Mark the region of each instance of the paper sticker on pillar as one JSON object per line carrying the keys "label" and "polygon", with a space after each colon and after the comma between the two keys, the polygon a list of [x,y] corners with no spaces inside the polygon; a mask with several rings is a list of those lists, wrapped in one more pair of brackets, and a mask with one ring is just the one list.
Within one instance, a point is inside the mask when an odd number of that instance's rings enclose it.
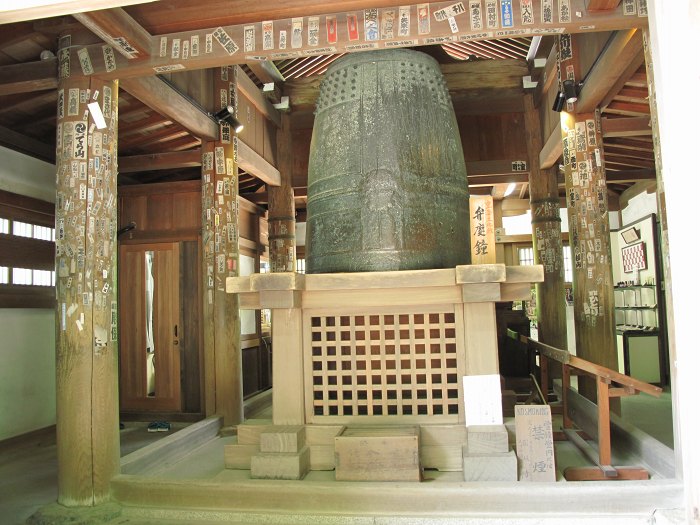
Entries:
{"label": "paper sticker on pillar", "polygon": [[398,19],[398,37],[404,37],[409,36],[410,32],[410,24],[411,10],[410,6],[402,6],[399,8]]}
{"label": "paper sticker on pillar", "polygon": [[213,34],[213,38],[215,38],[229,55],[233,55],[238,51],[239,47],[222,27],[218,27]]}
{"label": "paper sticker on pillar", "polygon": [[301,48],[303,44],[303,18],[293,18],[292,21],[291,47],[295,49],[297,48]]}
{"label": "paper sticker on pillar", "polygon": [[278,38],[279,45],[279,49],[281,50],[286,49],[287,45],[287,31],[282,29],[279,33],[279,40]]}
{"label": "paper sticker on pillar", "polygon": [[374,8],[370,9],[364,9],[364,31],[365,41],[375,41],[379,40],[378,13],[378,9]]}
{"label": "paper sticker on pillar", "polygon": [[80,65],[84,75],[93,75],[94,71],[89,54],[87,48],[82,48],[77,51]]}
{"label": "paper sticker on pillar", "polygon": [[350,14],[350,13],[346,15],[346,21],[348,36],[348,41],[354,41],[359,40],[359,34],[358,19],[356,14]]}
{"label": "paper sticker on pillar", "polygon": [[542,23],[547,24],[553,24],[553,0],[541,0],[541,17]]}
{"label": "paper sticker on pillar", "polygon": [[244,52],[250,52],[255,51],[255,25],[248,25],[244,27]]}
{"label": "paper sticker on pillar", "polygon": [[500,0],[501,14],[501,24],[503,28],[513,27],[514,23],[513,16],[512,4],[512,0]]}
{"label": "paper sticker on pillar", "polygon": [[396,11],[393,9],[387,9],[382,11],[381,18],[381,40],[388,40],[394,38],[396,17]]}
{"label": "paper sticker on pillar", "polygon": [[429,4],[418,4],[417,8],[418,20],[418,35],[425,35],[430,33],[430,13]]}
{"label": "paper sticker on pillar", "polygon": [[466,13],[466,10],[462,2],[459,2],[454,4],[438,10],[433,13],[435,20],[439,22],[448,20],[449,18],[454,17],[458,15]]}
{"label": "paper sticker on pillar", "polygon": [[120,48],[122,53],[126,55],[130,59],[136,58],[139,53],[137,49],[136,49],[130,44],[126,38],[122,37],[117,37],[112,40],[116,47]]}

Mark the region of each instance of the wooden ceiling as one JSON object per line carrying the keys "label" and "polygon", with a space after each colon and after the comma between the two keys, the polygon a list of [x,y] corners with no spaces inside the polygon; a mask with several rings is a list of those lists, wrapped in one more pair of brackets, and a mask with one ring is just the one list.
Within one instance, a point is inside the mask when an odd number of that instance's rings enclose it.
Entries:
{"label": "wooden ceiling", "polygon": [[[536,88],[525,89],[522,78],[528,76],[540,85],[545,81],[546,59],[550,56],[554,37],[543,36],[534,47],[532,36],[450,43],[420,47],[440,62],[458,114],[496,115],[522,111],[525,92],[536,92]],[[201,141],[196,135],[158,108],[150,107],[131,94],[125,82],[119,100],[119,136],[120,184],[147,183],[194,179],[199,177],[198,151]],[[164,0],[124,7],[124,11],[152,35],[285,18],[368,8],[368,0],[323,1],[319,0],[299,0],[283,2],[272,0],[216,0],[203,7],[201,0]],[[0,144],[52,162],[54,157],[56,100],[55,85],[45,89],[37,82],[32,90],[7,94],[0,88]],[[47,57],[47,68],[56,53],[58,31],[67,28],[83,28],[74,18],[66,16],[5,24],[0,31],[0,68],[21,68]],[[656,171],[650,130],[613,132],[605,138],[605,157],[611,195],[619,195],[639,181],[654,180]],[[327,67],[343,53],[275,60],[276,68],[286,81],[284,89],[291,99],[293,114],[299,113],[300,127],[309,126],[319,84]],[[632,62],[626,65],[600,105],[603,117],[608,120],[650,117],[646,74],[641,46]],[[511,198],[528,198],[527,183],[505,172],[490,184],[480,184],[472,190],[477,193],[490,193],[500,199],[510,180],[517,180],[517,188]],[[252,195],[265,190],[262,180],[242,171],[240,182],[241,193],[263,204],[265,200]],[[149,170],[147,159],[170,153],[174,165],[168,169]],[[262,78],[260,64],[252,62],[244,70],[259,87],[270,79]],[[383,0],[378,7],[400,6],[406,3],[398,0]],[[300,196],[305,195],[305,181],[296,190]]]}

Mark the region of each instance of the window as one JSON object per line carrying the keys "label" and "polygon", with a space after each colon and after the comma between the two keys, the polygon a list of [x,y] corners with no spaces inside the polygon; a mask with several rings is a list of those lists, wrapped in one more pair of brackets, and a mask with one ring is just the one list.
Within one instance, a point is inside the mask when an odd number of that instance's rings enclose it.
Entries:
{"label": "window", "polygon": [[54,204],[0,190],[0,308],[25,308],[29,307],[50,308],[55,307],[55,253]]}
{"label": "window", "polygon": [[519,265],[534,265],[534,255],[533,248],[529,247],[527,248],[518,248],[518,257]]}
{"label": "window", "polygon": [[573,272],[571,258],[571,248],[568,244],[563,247],[564,276],[564,280],[569,283],[573,282]]}

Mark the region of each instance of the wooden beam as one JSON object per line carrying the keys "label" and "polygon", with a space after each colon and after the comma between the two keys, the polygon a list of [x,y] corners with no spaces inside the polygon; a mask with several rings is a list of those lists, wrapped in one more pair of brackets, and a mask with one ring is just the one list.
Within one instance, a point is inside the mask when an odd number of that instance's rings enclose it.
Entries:
{"label": "wooden beam", "polygon": [[535,91],[533,99],[536,107],[539,107],[543,98],[548,93],[551,86],[557,76],[557,45],[553,45],[547,58],[541,80],[538,81],[538,85]]}
{"label": "wooden beam", "polygon": [[4,146],[52,164],[55,162],[55,147],[32,138],[20,134],[13,130],[0,126],[0,145]]}
{"label": "wooden beam", "polygon": [[[259,60],[278,60],[303,56],[323,55],[361,51],[370,48],[387,48],[385,41],[364,42],[359,46],[357,40],[351,40],[346,30],[347,20],[347,8],[337,12],[329,11],[317,14],[324,16],[336,16],[338,29],[336,42],[328,44],[322,36],[318,46],[309,46],[305,38],[301,47],[293,49],[264,49],[259,45],[253,50],[243,51],[245,24],[233,25],[223,25],[218,16],[211,19],[212,27],[166,34],[156,30],[151,42],[151,58],[141,61],[129,60],[118,54],[116,69],[109,72],[105,70],[101,45],[87,47],[96,75],[106,78],[117,78],[122,79],[173,71],[209,68],[251,62],[250,55]],[[451,42],[461,40],[485,40],[494,37],[489,33],[485,33],[481,30],[471,30],[467,24],[460,24],[461,31],[453,34],[447,22],[432,22],[430,35],[418,35],[417,3],[408,6],[412,12],[408,37],[396,38],[388,47],[410,47]],[[603,16],[590,14],[581,9],[581,16],[572,16],[571,22],[558,24],[557,28],[569,33],[596,31],[606,31],[645,26],[649,23],[646,17],[624,16],[620,8]],[[209,52],[200,52],[196,57],[190,53],[185,60],[180,53],[172,53],[172,40],[189,41],[195,37],[203,48],[207,35],[218,34],[223,42],[234,42],[236,46],[228,45],[228,52],[215,38]],[[541,8],[539,0],[533,2],[535,17],[534,24],[524,26],[519,16],[514,17],[514,26],[508,30],[508,34],[517,34],[521,31],[536,34],[550,31],[553,27],[540,19]],[[275,26],[292,28],[292,18],[275,19]],[[453,5],[448,2],[431,3],[431,10],[436,10]],[[77,75],[82,74],[77,58],[70,63]],[[252,17],[248,23],[268,19]],[[258,34],[262,32],[257,22]],[[164,53],[160,54],[161,42]],[[222,31],[216,32],[220,25]]]}
{"label": "wooden beam", "polygon": [[0,67],[0,96],[52,89],[56,89],[58,84],[57,59],[52,57],[52,59],[20,64],[7,65]]}
{"label": "wooden beam", "polygon": [[190,151],[161,153],[123,157],[119,157],[118,164],[119,174],[147,171],[172,169],[201,166],[201,149],[188,150]]}
{"label": "wooden beam", "polygon": [[267,184],[273,186],[279,186],[281,182],[280,172],[246,144],[238,139],[238,166],[249,174],[253,175]]}
{"label": "wooden beam", "polygon": [[0,11],[0,24],[5,24],[22,21],[49,18],[95,10],[108,9],[124,6],[146,3],[154,0],[95,0],[87,3],[82,0],[61,0],[54,2],[48,0],[41,2],[32,2],[30,7],[24,7],[22,1],[16,4],[22,7]]}
{"label": "wooden beam", "polygon": [[587,4],[586,9],[591,12],[602,11],[609,11],[617,8],[621,0],[588,0]]}
{"label": "wooden beam", "polygon": [[278,128],[281,127],[281,118],[279,113],[248,76],[242,69],[238,68],[237,83],[239,94],[243,96],[251,102],[266,118],[274,123]]}
{"label": "wooden beam", "polygon": [[586,76],[585,83],[575,105],[576,112],[589,112],[595,110],[614,86],[618,80],[625,72],[630,62],[636,58],[642,49],[642,31],[638,29],[631,29],[624,31],[618,31],[609,40],[593,66]]}
{"label": "wooden beam", "polygon": [[624,118],[605,118],[601,119],[602,130],[604,138],[619,137],[626,137],[642,135],[652,135],[650,117],[626,117]]}
{"label": "wooden beam", "polygon": [[604,109],[612,102],[616,95],[624,89],[632,88],[643,89],[646,91],[646,97],[648,97],[648,90],[645,86],[641,87],[633,86],[629,86],[628,83],[634,76],[640,67],[644,67],[644,53],[642,49],[633,59],[632,57],[627,66],[620,76],[615,84],[611,88],[608,93],[600,103],[599,106]]}
{"label": "wooden beam", "polygon": [[192,100],[182,94],[165,81],[156,77],[144,77],[140,78],[130,78],[120,81],[120,86],[126,91],[157,112],[174,122],[178,123],[200,139],[215,140],[219,137],[219,126],[204,110],[194,104]]}
{"label": "wooden beam", "polygon": [[539,156],[540,169],[547,169],[553,166],[561,156],[563,151],[561,136],[561,124],[559,123],[549,136]]}
{"label": "wooden beam", "polygon": [[648,169],[624,170],[616,171],[606,170],[606,181],[608,184],[615,183],[623,183],[636,182],[644,180],[656,180],[656,170],[647,168]]}
{"label": "wooden beam", "polygon": [[115,47],[117,51],[128,59],[134,59],[143,60],[149,58],[152,38],[150,34],[122,8],[115,8],[74,14],[75,18],[91,31],[107,43]]}
{"label": "wooden beam", "polygon": [[274,63],[270,60],[263,61],[252,61],[247,64],[250,69],[263,84],[272,83],[284,83],[285,78]]}

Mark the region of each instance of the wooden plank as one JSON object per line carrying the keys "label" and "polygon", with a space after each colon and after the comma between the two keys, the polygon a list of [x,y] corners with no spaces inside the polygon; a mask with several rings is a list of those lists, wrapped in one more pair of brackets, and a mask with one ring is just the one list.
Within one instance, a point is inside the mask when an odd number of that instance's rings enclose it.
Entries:
{"label": "wooden plank", "polygon": [[48,144],[44,143],[32,138],[21,134],[11,129],[0,126],[0,144],[9,148],[50,163],[55,163],[55,148]]}
{"label": "wooden plank", "polygon": [[262,93],[248,76],[239,68],[237,79],[239,93],[251,102],[266,118],[272,122],[279,128],[282,126],[280,112],[274,108],[270,102]]}
{"label": "wooden plank", "polygon": [[[224,24],[217,19],[216,26],[189,31],[181,31],[173,33],[159,33],[152,41],[150,59],[141,61],[129,60],[118,54],[117,59],[117,68],[109,73],[105,72],[100,46],[88,46],[88,51],[97,74],[105,78],[125,78],[156,74],[174,67],[179,70],[212,68],[225,64],[238,64],[249,62],[250,53],[238,52],[230,54],[218,42],[214,42],[211,53],[200,53],[197,57],[190,56],[186,61],[179,57],[173,58],[170,53],[160,58],[158,50],[161,38],[166,38],[166,45],[174,39],[188,40],[193,36],[198,36],[201,43],[205,41],[206,34],[214,33],[220,24],[231,40],[240,44],[244,42],[245,23],[233,26]],[[292,51],[275,49],[265,50],[260,45],[255,51],[255,58],[276,60],[298,56],[328,53],[338,53],[358,51],[355,40],[350,40],[346,31],[347,13],[345,8],[339,12],[318,13],[325,16],[335,16],[339,27],[337,42],[327,47],[305,45]],[[581,12],[581,17],[573,17],[571,22],[558,25],[569,33],[592,31],[603,31],[636,27],[647,24],[647,18],[624,16],[619,8],[603,17],[589,14],[585,10]],[[473,31],[465,26],[458,34],[452,34],[448,24],[434,23],[431,27],[431,33],[416,39],[419,45],[435,44],[435,40],[454,39],[473,36],[476,40],[489,38],[480,30]],[[540,2],[536,1],[532,4],[535,15],[535,23],[531,25],[523,25],[520,17],[514,17],[513,31],[528,30],[534,32],[551,29],[551,24],[542,23],[537,14],[541,12]],[[410,35],[418,35],[416,4],[410,6],[412,11],[410,31]],[[275,23],[285,27],[292,27],[292,20],[276,18]],[[448,2],[437,2],[431,5],[431,9],[437,10],[452,5]],[[80,67],[75,59],[75,73],[81,75]],[[384,42],[377,42],[378,46],[382,46]]]}
{"label": "wooden plank", "polygon": [[119,158],[119,173],[121,174],[157,170],[165,170],[189,167],[196,167],[202,165],[201,156],[201,150],[198,148],[193,150],[177,152],[157,153],[153,154],[137,155]]}
{"label": "wooden plank", "polygon": [[464,317],[466,348],[466,375],[499,374],[497,341],[496,332],[495,303],[465,303],[464,308]]}
{"label": "wooden plank", "polygon": [[56,89],[58,85],[58,81],[56,73],[58,65],[57,58],[26,63],[5,65],[0,67],[0,96],[52,89]]}
{"label": "wooden plank", "polygon": [[506,267],[502,264],[483,264],[479,265],[461,265],[456,267],[456,271],[455,279],[458,284],[475,283],[480,283],[503,282],[506,280]]}
{"label": "wooden plank", "polygon": [[387,288],[377,288],[361,290],[306,290],[302,297],[302,308],[321,308],[334,307],[341,304],[345,307],[397,306],[421,304],[426,305],[439,305],[461,303],[461,289],[455,285],[448,287],[408,288],[403,289]]}
{"label": "wooden plank", "polygon": [[152,1],[153,0],[97,0],[88,6],[81,0],[63,0],[58,2],[48,2],[28,4],[24,4],[20,3],[15,5],[22,6],[8,9],[3,9],[0,13],[0,24],[6,24],[16,22],[62,16],[82,12],[88,10],[98,10],[116,8],[123,6],[139,4]]}
{"label": "wooden plank", "polygon": [[304,376],[303,369],[302,312],[298,307],[293,309],[272,309],[272,334],[275,345],[275,355],[273,361],[273,382],[275,386],[273,390],[273,423],[279,425],[297,425],[305,423],[304,408]]}
{"label": "wooden plank", "polygon": [[420,448],[420,462],[423,469],[427,468],[436,469],[441,472],[460,472],[463,468],[462,445],[432,446],[422,446]]}
{"label": "wooden plank", "polygon": [[122,474],[141,475],[150,475],[178,460],[183,454],[216,438],[221,427],[222,418],[214,416],[192,424],[181,430],[122,457],[120,462]]}
{"label": "wooden plank", "polygon": [[274,453],[296,453],[300,452],[305,443],[305,430],[303,425],[296,425],[278,426],[276,425],[264,431],[260,434],[260,451]]}
{"label": "wooden plank", "polygon": [[549,358],[596,376],[612,381],[621,385],[630,387],[656,397],[660,396],[662,389],[631,377],[627,376],[616,371],[593,363],[573,355],[566,351],[558,349],[540,342],[521,336],[521,341],[526,343],[537,350],[543,355]]}
{"label": "wooden plank", "polygon": [[421,477],[419,453],[419,427],[394,427],[349,427],[339,436],[335,438],[336,468],[336,480],[351,481],[420,481]]}
{"label": "wooden plank", "polygon": [[251,478],[258,479],[273,479],[296,480],[303,479],[310,469],[310,454],[309,447],[305,446],[300,452],[294,453],[269,453],[261,452],[251,457]]}
{"label": "wooden plank", "polygon": [[509,440],[507,431],[505,425],[472,425],[467,428],[467,432],[466,451],[470,454],[480,454],[505,453],[509,451]]}
{"label": "wooden plank", "polygon": [[611,183],[636,182],[644,180],[651,180],[656,181],[657,175],[655,169],[645,168],[641,169],[621,170],[618,171],[606,170],[606,181],[609,185]]}
{"label": "wooden plank", "polygon": [[97,10],[73,14],[75,18],[91,31],[109,44],[115,47],[117,51],[129,59],[135,59],[142,60],[150,57],[152,36],[122,8],[112,8],[114,9]]}
{"label": "wooden plank", "polygon": [[334,446],[335,438],[342,433],[345,428],[343,425],[306,425],[306,443],[309,445],[330,446]]}
{"label": "wooden plank", "polygon": [[617,8],[621,0],[588,0],[586,7],[587,11],[595,12],[596,11],[607,11],[612,10]]}
{"label": "wooden plank", "polygon": [[294,151],[289,116],[285,115],[282,119],[282,126],[277,132],[276,140],[277,144],[277,159],[280,170],[280,185],[276,187],[268,187],[269,198],[268,207],[268,227],[269,259],[271,273],[296,271],[296,230],[295,207],[292,175]]}
{"label": "wooden plank", "polygon": [[625,31],[618,31],[608,42],[592,68],[587,75],[585,83],[575,105],[575,111],[583,113],[592,111],[599,107],[603,99],[615,85],[617,81],[625,71],[629,64],[642,51],[642,35],[640,29],[630,29]]}
{"label": "wooden plank", "polygon": [[540,169],[549,169],[560,159],[563,150],[561,136],[562,138],[561,125],[560,122],[549,136],[539,155],[539,165]]}
{"label": "wooden plank", "polygon": [[281,183],[281,176],[279,171],[256,152],[241,140],[238,140],[238,161],[239,167],[248,173],[256,177],[267,184],[273,186],[279,186]]}
{"label": "wooden plank", "polygon": [[464,480],[473,482],[496,481],[506,482],[517,481],[517,458],[514,451],[498,454],[493,453],[487,454],[469,454],[466,449],[466,444],[463,448],[463,466]]}
{"label": "wooden plank", "polygon": [[260,447],[254,444],[252,445],[242,444],[234,443],[236,444],[224,445],[224,466],[228,469],[232,469],[249,470],[251,466],[251,457],[260,452]]}
{"label": "wooden plank", "polygon": [[601,119],[601,123],[603,134],[603,138],[622,137],[627,137],[645,135],[651,135],[652,133],[650,117],[633,117],[611,118],[605,118]]}
{"label": "wooden plank", "polygon": [[556,482],[555,457],[553,441],[551,408],[546,405],[519,405],[514,408],[515,417],[517,453],[520,468],[519,477],[520,481],[543,482]]}
{"label": "wooden plank", "polygon": [[333,444],[329,445],[308,445],[310,452],[310,469],[317,471],[330,471],[335,469],[335,448]]}
{"label": "wooden plank", "polygon": [[[595,463],[598,473],[603,475],[596,478],[589,477],[585,479],[593,479],[618,478],[618,470],[609,464],[601,464],[598,456],[594,448],[575,431],[571,429],[564,429],[564,433],[568,440],[575,444],[578,449],[592,462]],[[575,472],[579,469],[566,469],[566,473],[565,476],[567,480],[578,480],[579,476],[574,473],[572,477],[572,472]]]}
{"label": "wooden plank", "polygon": [[201,140],[217,140],[219,136],[219,126],[211,117],[189,99],[176,90],[165,81],[155,77],[143,77],[141,78],[131,78],[120,80],[120,87],[139,100],[162,115],[179,124]]}
{"label": "wooden plank", "polygon": [[549,92],[553,82],[557,77],[557,62],[558,58],[557,49],[558,49],[556,44],[551,47],[550,53],[547,58],[542,75],[542,79],[539,81],[533,97],[535,106],[539,107],[543,99]]}
{"label": "wooden plank", "polygon": [[464,425],[433,425],[429,424],[420,426],[420,441],[421,447],[430,446],[439,447],[449,445],[459,445],[460,449],[467,439],[467,427]]}
{"label": "wooden plank", "polygon": [[338,273],[328,274],[309,274],[305,276],[305,289],[311,291],[334,290],[359,290],[383,288],[392,288],[439,287],[455,285],[455,270],[449,269],[438,269],[436,270],[411,270],[396,272],[387,271],[381,272]]}
{"label": "wooden plank", "polygon": [[247,63],[248,66],[258,79],[264,84],[272,83],[277,84],[285,82],[285,78],[280,72],[275,63],[269,60],[263,61],[252,61]]}

